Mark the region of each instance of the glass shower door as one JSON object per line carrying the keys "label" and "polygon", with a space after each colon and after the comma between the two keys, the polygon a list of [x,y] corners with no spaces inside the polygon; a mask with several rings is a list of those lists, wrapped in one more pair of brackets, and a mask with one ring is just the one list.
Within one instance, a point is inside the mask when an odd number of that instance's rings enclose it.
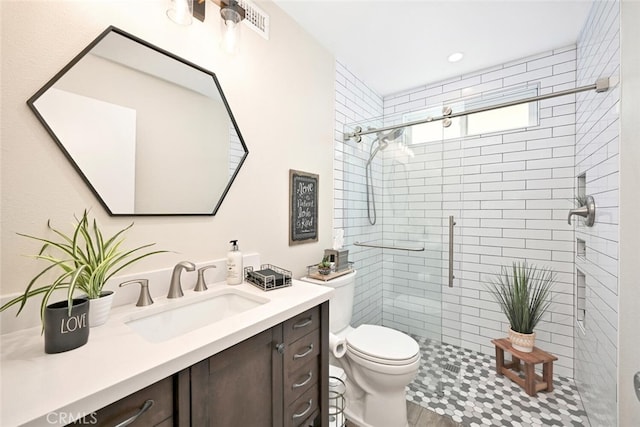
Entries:
{"label": "glass shower door", "polygon": [[[459,358],[460,327],[463,315],[460,304],[462,296],[460,284],[463,278],[462,261],[460,257],[463,240],[463,229],[464,221],[462,214],[464,208],[463,191],[463,142],[461,137],[463,123],[460,118],[448,119],[438,123],[441,129],[442,159],[442,232],[443,236],[442,259],[442,279],[441,283],[442,295],[442,336],[440,341],[433,350],[436,358],[437,371],[435,377],[439,379],[436,390],[437,396],[444,396],[449,389],[459,386],[463,375]],[[453,105],[454,111],[457,106]]]}
{"label": "glass shower door", "polygon": [[[419,343],[423,358],[417,379],[409,386],[409,394],[417,402],[425,395],[437,393],[442,377],[440,349],[443,330],[443,284],[446,279],[446,271],[442,269],[446,261],[447,228],[443,222],[443,178],[444,150],[441,127],[435,123],[424,126],[414,126],[405,128],[401,139],[385,151],[384,164],[384,238],[394,248],[407,247],[415,250],[384,249],[384,286],[383,325],[408,333]],[[411,114],[405,114],[393,121],[386,117],[385,126],[415,120]]]}
{"label": "glass shower door", "polygon": [[[460,210],[459,190],[460,157],[456,150],[461,146],[446,142],[442,122],[436,122],[421,126],[405,127],[400,136],[389,131],[363,136],[360,143],[345,141],[342,182],[343,190],[343,216],[342,221],[351,258],[359,272],[356,282],[356,300],[354,306],[354,325],[365,323],[377,323],[409,334],[420,344],[423,360],[418,378],[410,387],[419,396],[441,392],[448,376],[447,368],[451,357],[443,353],[443,333],[453,334],[447,324],[455,321],[456,313],[447,312],[447,298],[457,298],[456,288],[449,288],[449,215],[457,221]],[[384,118],[384,127],[414,120],[410,114]],[[373,209],[367,195],[368,190],[373,193],[375,201],[376,222],[372,224],[368,213]],[[365,130],[370,123],[358,123]],[[438,106],[433,115],[437,116],[442,107]],[[346,132],[353,131],[353,125],[345,128]]]}

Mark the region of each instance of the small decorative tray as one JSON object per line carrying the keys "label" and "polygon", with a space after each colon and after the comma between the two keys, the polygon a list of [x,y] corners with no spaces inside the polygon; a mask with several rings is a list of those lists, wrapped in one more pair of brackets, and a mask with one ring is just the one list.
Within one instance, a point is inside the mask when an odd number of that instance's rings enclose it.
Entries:
{"label": "small decorative tray", "polygon": [[292,273],[289,271],[270,264],[262,264],[260,270],[256,271],[255,272],[251,266],[244,268],[244,277],[246,281],[263,290],[267,291],[281,288],[291,286],[292,282]]}
{"label": "small decorative tray", "polygon": [[326,273],[320,271],[317,264],[311,265],[307,267],[307,277],[319,280],[326,281],[339,277],[352,272],[353,270],[353,262],[348,262],[344,269],[338,270],[331,270]]}

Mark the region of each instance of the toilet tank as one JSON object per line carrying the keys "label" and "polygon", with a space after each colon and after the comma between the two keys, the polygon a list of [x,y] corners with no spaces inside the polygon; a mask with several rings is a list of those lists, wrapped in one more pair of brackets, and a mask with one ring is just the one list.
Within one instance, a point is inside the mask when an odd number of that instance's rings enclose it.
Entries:
{"label": "toilet tank", "polygon": [[346,328],[350,325],[353,309],[355,282],[357,270],[331,280],[325,281],[313,279],[305,277],[300,280],[334,288],[334,293],[330,300],[329,311],[330,332],[337,333]]}

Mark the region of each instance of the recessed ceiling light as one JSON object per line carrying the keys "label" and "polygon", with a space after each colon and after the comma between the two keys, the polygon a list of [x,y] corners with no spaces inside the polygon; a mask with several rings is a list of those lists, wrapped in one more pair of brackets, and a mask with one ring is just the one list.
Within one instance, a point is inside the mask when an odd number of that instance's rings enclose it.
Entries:
{"label": "recessed ceiling light", "polygon": [[460,52],[456,52],[449,55],[448,60],[449,62],[454,63],[459,61],[463,58],[464,54]]}

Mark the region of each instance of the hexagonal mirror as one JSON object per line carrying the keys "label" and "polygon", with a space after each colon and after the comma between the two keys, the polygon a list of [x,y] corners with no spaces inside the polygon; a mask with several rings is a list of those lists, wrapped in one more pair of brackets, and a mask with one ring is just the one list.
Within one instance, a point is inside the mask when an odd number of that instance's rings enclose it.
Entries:
{"label": "hexagonal mirror", "polygon": [[215,74],[114,27],[109,27],[31,98],[27,103],[106,209],[112,215],[215,215],[247,156],[248,150]]}

